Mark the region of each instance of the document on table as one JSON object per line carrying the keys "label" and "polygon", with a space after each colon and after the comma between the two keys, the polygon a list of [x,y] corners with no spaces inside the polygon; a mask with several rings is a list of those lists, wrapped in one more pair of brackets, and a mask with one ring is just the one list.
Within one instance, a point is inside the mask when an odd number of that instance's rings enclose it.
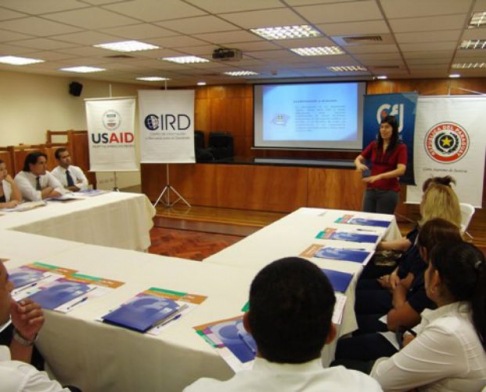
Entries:
{"label": "document on table", "polygon": [[344,229],[332,228],[328,227],[317,234],[316,239],[339,241],[344,241],[348,242],[361,243],[376,244],[380,241],[382,237],[382,233],[375,230],[369,229]]}

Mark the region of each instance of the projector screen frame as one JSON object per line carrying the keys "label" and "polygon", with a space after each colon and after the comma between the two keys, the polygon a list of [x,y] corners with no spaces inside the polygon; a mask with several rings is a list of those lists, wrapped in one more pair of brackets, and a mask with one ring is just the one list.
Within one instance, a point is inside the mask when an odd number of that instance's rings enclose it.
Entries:
{"label": "projector screen frame", "polygon": [[[350,80],[346,79],[344,80],[338,80],[328,81],[316,80],[308,81],[302,80],[290,82],[280,82],[266,81],[253,84],[253,144],[250,150],[263,150],[294,151],[327,151],[350,152],[357,152],[362,151],[363,145],[363,127],[364,97],[367,91],[367,80],[359,79]],[[357,84],[357,96],[358,100],[357,105],[357,140],[353,142],[356,146],[342,146],[336,145],[336,142],[320,141],[321,144],[333,144],[329,146],[323,146],[313,147],[309,145],[305,146],[285,145],[281,145],[280,141],[265,142],[268,145],[257,145],[257,141],[263,141],[263,129],[260,129],[261,136],[260,140],[257,136],[257,120],[263,118],[263,114],[257,117],[256,106],[260,103],[260,110],[263,110],[263,87],[268,86],[307,85],[327,85],[331,84]],[[314,144],[317,142],[311,141],[304,141],[303,143]],[[260,94],[256,91],[260,88]],[[346,142],[337,142],[343,144]]]}

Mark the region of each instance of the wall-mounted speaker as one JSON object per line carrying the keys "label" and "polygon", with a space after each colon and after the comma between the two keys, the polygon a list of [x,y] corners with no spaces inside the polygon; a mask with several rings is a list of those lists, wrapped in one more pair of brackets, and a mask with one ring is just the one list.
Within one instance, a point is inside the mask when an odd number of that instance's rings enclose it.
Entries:
{"label": "wall-mounted speaker", "polygon": [[72,96],[78,97],[80,96],[82,92],[83,86],[81,83],[77,82],[71,82],[69,86],[69,94],[74,95]]}

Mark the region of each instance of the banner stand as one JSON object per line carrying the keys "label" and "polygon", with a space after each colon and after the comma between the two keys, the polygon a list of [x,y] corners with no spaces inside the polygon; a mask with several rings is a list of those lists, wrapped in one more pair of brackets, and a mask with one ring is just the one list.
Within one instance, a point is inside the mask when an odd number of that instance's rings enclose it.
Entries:
{"label": "banner stand", "polygon": [[[154,209],[165,195],[165,200],[162,200],[162,204],[167,208],[171,208],[180,201],[181,201],[185,204],[191,209],[191,205],[187,201],[175,188],[170,185],[169,170],[169,164],[166,164],[166,173],[167,183],[158,198],[154,204]],[[171,203],[170,198],[170,194],[171,190],[177,197],[177,199]]]}
{"label": "banner stand", "polygon": [[114,176],[114,186],[113,191],[120,192],[120,190],[117,185],[117,172],[115,171],[113,172]]}

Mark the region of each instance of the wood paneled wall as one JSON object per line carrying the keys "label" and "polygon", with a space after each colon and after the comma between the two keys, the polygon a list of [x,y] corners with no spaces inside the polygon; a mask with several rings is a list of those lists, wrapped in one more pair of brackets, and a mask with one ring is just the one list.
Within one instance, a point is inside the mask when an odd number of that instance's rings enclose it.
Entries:
{"label": "wood paneled wall", "polygon": [[[301,168],[266,166],[222,165],[200,164],[202,165],[171,165],[171,182],[192,204],[257,210],[280,211],[290,211],[301,206],[355,209],[360,209],[363,187],[357,173],[347,169]],[[355,159],[356,152],[330,151],[253,150],[253,85],[229,85],[197,87],[196,92],[196,109],[195,127],[206,134],[206,142],[210,131],[226,131],[234,136],[235,156],[250,157],[298,158],[307,159]],[[475,92],[486,93],[486,77],[466,79],[402,80],[372,81],[367,84],[367,94],[394,93],[416,91],[421,95],[467,95]],[[152,199],[156,198],[165,184],[165,172],[160,165],[142,165],[142,189]],[[400,203],[397,213],[414,219],[418,214],[418,206],[408,206]],[[401,192],[401,201],[405,200],[405,186]],[[486,201],[486,191],[482,199]]]}

